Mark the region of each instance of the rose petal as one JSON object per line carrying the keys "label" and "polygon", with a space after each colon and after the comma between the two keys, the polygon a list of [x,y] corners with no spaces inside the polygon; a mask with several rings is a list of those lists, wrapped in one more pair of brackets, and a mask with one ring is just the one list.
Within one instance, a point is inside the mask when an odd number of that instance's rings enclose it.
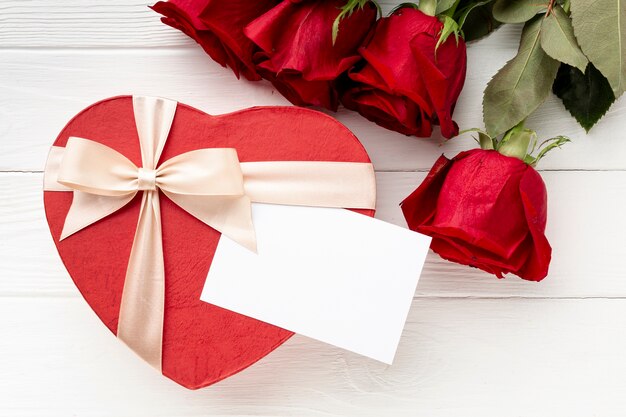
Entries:
{"label": "rose petal", "polygon": [[336,110],[338,105],[337,79],[360,59],[357,49],[367,34],[376,17],[376,9],[372,3],[367,3],[363,9],[359,9],[342,20],[339,28],[340,34],[335,44],[332,43],[332,23],[338,15],[343,2],[339,0],[320,2],[313,0],[285,0],[251,23],[245,29],[245,33],[262,51],[262,55],[256,53],[254,60],[258,65],[258,70],[261,75],[272,82],[279,92],[295,105],[314,105]]}
{"label": "rose petal", "polygon": [[[502,268],[497,266],[491,259],[484,263],[485,256],[481,257],[483,261],[475,256],[476,248],[469,248],[463,243],[457,243],[452,239],[435,235],[431,244],[431,249],[445,260],[477,268],[494,275],[498,278],[504,278],[504,272]],[[420,232],[429,235],[426,230],[420,230]]]}
{"label": "rose petal", "polygon": [[242,73],[247,79],[259,81],[260,77],[257,73],[251,59],[257,47],[243,33],[243,29],[246,25],[276,4],[277,0],[260,0],[253,2],[241,0],[171,0],[167,2],[159,1],[151,8],[165,16],[163,22],[182,31],[199,43],[202,47],[215,61],[224,66],[229,66],[238,78]]}
{"label": "rose petal", "polygon": [[436,161],[426,177],[417,189],[402,201],[400,205],[408,225],[409,229],[416,231],[418,227],[427,224],[432,221],[435,215],[439,193],[449,171],[453,164],[453,161],[441,155]]}
{"label": "rose petal", "polygon": [[[450,138],[458,134],[458,125],[452,121],[452,113],[456,102],[464,84],[466,63],[466,49],[462,39],[459,39],[459,45],[456,45],[455,37],[451,36],[435,51],[436,44],[439,39],[424,34],[412,38],[411,47],[415,61],[419,64],[424,85],[430,102],[434,108],[443,137]],[[410,91],[403,92],[413,99],[414,92]]]}
{"label": "rose petal", "polygon": [[376,17],[376,9],[372,3],[367,3],[363,9],[358,8],[350,15],[343,18],[339,27],[339,34],[335,44],[332,43],[332,25],[345,2],[341,0],[318,1],[312,0],[296,2],[287,0],[280,3],[267,13],[248,25],[245,30],[246,35],[268,54],[276,70],[294,70],[300,72],[304,79],[314,81],[335,79],[359,60],[357,49],[369,31]]}
{"label": "rose petal", "polygon": [[547,194],[544,183],[540,176],[534,169],[530,168],[525,173],[521,180],[519,189],[529,230],[532,241],[527,248],[529,252],[529,256],[524,266],[518,271],[518,275],[527,280],[536,281],[540,281],[547,276],[548,271],[551,258],[552,249],[544,233],[546,225],[547,215]]}
{"label": "rose petal", "polygon": [[432,126],[419,107],[406,98],[386,93],[383,91],[365,87],[358,87],[349,91],[343,96],[342,101],[346,108],[358,111],[360,114],[369,120],[385,128],[408,135],[429,136],[432,130]]}
{"label": "rose petal", "polygon": [[264,78],[271,82],[278,91],[288,100],[294,105],[303,106],[312,105],[327,108],[336,112],[338,105],[338,95],[331,81],[308,81],[303,79],[300,73],[293,71],[282,71],[276,74],[269,59],[257,65],[257,72]]}
{"label": "rose petal", "polygon": [[455,237],[466,240],[470,244],[480,247],[503,258],[509,258],[525,238],[528,232],[523,209],[519,196],[519,180],[528,166],[520,160],[502,155],[495,151],[486,151],[477,149],[466,153],[462,160],[456,160],[449,172],[440,192],[437,213],[431,225],[447,230],[457,230]]}

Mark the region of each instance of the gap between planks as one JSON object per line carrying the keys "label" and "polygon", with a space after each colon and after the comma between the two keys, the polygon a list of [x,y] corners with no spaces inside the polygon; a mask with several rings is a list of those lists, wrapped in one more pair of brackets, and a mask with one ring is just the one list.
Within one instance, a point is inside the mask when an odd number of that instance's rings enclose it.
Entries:
{"label": "gap between planks", "polygon": [[[416,293],[417,297],[458,297],[599,298],[626,297],[626,273],[621,262],[626,256],[626,247],[623,243],[623,232],[626,228],[626,219],[622,214],[626,205],[626,172],[546,172],[544,176],[550,196],[550,208],[547,235],[554,249],[550,275],[541,283],[527,282],[515,277],[499,280],[478,270],[445,261],[433,253],[429,253]],[[59,259],[48,231],[43,211],[41,187],[42,177],[40,173],[25,174],[1,174],[0,180],[0,236],[12,236],[12,240],[0,241],[0,277],[9,279],[0,279],[0,294],[15,295],[21,294],[64,295],[77,293]],[[398,203],[420,183],[426,173],[377,173],[378,191],[377,218],[401,226],[406,226]]]}
{"label": "gap between planks", "polygon": [[[415,295],[412,301],[425,300],[490,300],[559,300],[566,301],[589,300],[626,300],[626,296],[535,296],[513,295],[488,296],[468,295],[451,295],[447,296],[434,294],[430,295]],[[43,293],[31,292],[33,293],[17,292],[13,293],[7,292],[0,292],[0,299],[78,299],[83,298],[81,294],[68,292],[55,294],[53,293]],[[72,280],[69,276],[67,279]]]}

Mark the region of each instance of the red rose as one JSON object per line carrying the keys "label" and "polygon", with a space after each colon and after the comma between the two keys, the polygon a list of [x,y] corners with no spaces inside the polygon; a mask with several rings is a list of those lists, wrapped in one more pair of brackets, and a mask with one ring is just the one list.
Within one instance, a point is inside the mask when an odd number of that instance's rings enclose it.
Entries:
{"label": "red rose", "polygon": [[349,75],[354,84],[341,98],[346,107],[357,111],[370,120],[386,128],[406,134],[427,137],[431,135],[433,124],[440,124],[443,137],[450,138],[458,134],[458,127],[452,119],[453,109],[464,84],[466,69],[466,49],[464,41],[451,36],[435,50],[443,25],[437,17],[429,16],[409,6],[395,12],[389,17],[380,19],[375,26],[373,35],[365,46],[358,50],[366,62],[350,71]]}
{"label": "red rose", "polygon": [[376,20],[376,8],[372,2],[368,2],[363,9],[358,8],[350,15],[343,18],[340,23],[338,36],[333,46],[332,39],[332,25],[340,12],[340,8],[346,4],[345,0],[285,0],[246,27],[245,34],[259,46],[263,52],[258,54],[256,58],[258,72],[272,83],[288,100],[297,105],[314,105],[336,110],[338,103],[338,95],[334,87],[336,79],[356,63],[360,58],[356,51]]}
{"label": "red rose", "polygon": [[536,170],[518,158],[504,156],[496,151],[478,149],[460,153],[452,161],[443,156],[439,158],[422,184],[402,202],[402,209],[410,229],[433,237],[431,249],[447,260],[476,267],[502,278],[504,273],[512,273],[530,281],[540,281],[547,275],[551,254],[551,248],[544,234],[547,211],[547,195],[544,182]]}
{"label": "red rose", "polygon": [[257,0],[253,1],[239,0],[171,0],[166,2],[162,1],[157,2],[152,8],[165,16],[161,20],[167,24],[182,31],[196,41],[211,57],[215,61],[224,66],[230,67],[239,79],[240,74],[250,80],[260,80],[252,60],[253,54],[257,50],[254,44],[243,34],[243,30],[246,25],[264,13],[276,4],[278,0]]}

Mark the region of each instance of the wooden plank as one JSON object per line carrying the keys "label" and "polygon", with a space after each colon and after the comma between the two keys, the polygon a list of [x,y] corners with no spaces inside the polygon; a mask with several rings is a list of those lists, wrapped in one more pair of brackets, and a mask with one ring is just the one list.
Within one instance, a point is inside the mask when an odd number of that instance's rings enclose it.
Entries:
{"label": "wooden plank", "polygon": [[388,366],[298,335],[250,368],[216,385],[197,391],[189,391],[162,377],[138,359],[106,330],[82,300],[57,298],[4,298],[0,304],[1,355],[4,360],[0,382],[0,415],[15,417],[38,416],[185,416],[217,415],[224,416],[423,416],[436,417],[469,416],[510,416],[554,417],[623,416],[626,412],[626,362],[623,355],[626,350],[626,300],[420,299],[414,301],[394,364]]}
{"label": "wooden plank", "polygon": [[93,0],[64,0],[51,3],[44,0],[28,1],[5,1],[0,4],[0,44],[4,47],[47,47],[62,46],[66,47],[137,46],[190,46],[193,42],[159,23],[159,15],[147,7],[156,2],[116,0],[101,2]]}
{"label": "wooden plank", "polygon": [[[502,281],[478,270],[444,261],[432,252],[428,257],[424,272],[418,286],[417,296],[427,297],[626,297],[626,270],[623,264],[626,254],[622,231],[626,230],[626,218],[623,214],[626,208],[626,172],[543,172],[550,194],[550,213],[548,235],[554,249],[550,276],[540,283],[527,282],[512,276]],[[0,234],[5,239],[0,239],[0,276],[8,278],[0,281],[0,296],[17,295],[45,295],[78,296],[72,283],[62,266],[48,232],[43,212],[41,193],[41,174],[5,173],[0,175]],[[403,226],[405,222],[397,204],[423,180],[425,173],[378,173],[378,218]]]}
{"label": "wooden plank", "polygon": [[[4,138],[0,143],[0,171],[24,170],[37,172],[42,169],[49,146],[67,121],[84,107],[100,99],[119,94],[137,94],[166,96],[195,106],[210,113],[219,114],[255,105],[282,105],[289,104],[266,82],[253,83],[236,79],[230,71],[215,64],[198,48],[112,49],[86,49],[3,50],[0,63],[0,135]],[[622,121],[626,115],[626,100],[621,100],[615,104],[598,126],[588,135],[574,121],[556,98],[552,97],[528,122],[529,126],[538,129],[541,138],[545,138],[560,134],[570,135],[574,142],[547,156],[540,166],[545,169],[626,169],[626,131],[622,128]],[[437,135],[430,139],[419,139],[388,131],[342,108],[335,116],[354,131],[364,144],[378,170],[389,171],[411,171],[428,169],[442,151],[451,155],[476,146],[469,134],[446,142]],[[457,106],[455,117],[462,129],[482,126],[481,100],[484,87],[493,74],[516,52],[508,43],[498,43],[519,28],[509,27],[470,47],[468,77],[465,89]]]}
{"label": "wooden plank", "polygon": [[[160,23],[160,15],[149,9],[148,5],[154,4],[157,0],[148,1],[126,0],[110,0],[105,2],[94,0],[59,0],[52,3],[45,0],[5,1],[0,3],[0,47],[10,47],[14,48],[33,47],[149,47],[192,46],[193,42],[181,33]],[[391,0],[381,0],[380,3],[385,15],[399,2]],[[518,42],[519,38],[511,37],[507,39],[512,43]]]}

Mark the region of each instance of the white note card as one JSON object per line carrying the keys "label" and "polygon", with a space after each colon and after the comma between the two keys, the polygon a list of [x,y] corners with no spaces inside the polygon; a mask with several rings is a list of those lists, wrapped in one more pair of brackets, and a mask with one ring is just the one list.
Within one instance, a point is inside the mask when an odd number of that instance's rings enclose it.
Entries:
{"label": "white note card", "polygon": [[430,243],[430,238],[400,227],[343,209],[302,207],[264,204],[253,204],[252,210],[257,239],[257,253],[252,252],[224,236],[220,240],[201,297],[204,301],[321,341],[391,364],[394,357]]}

